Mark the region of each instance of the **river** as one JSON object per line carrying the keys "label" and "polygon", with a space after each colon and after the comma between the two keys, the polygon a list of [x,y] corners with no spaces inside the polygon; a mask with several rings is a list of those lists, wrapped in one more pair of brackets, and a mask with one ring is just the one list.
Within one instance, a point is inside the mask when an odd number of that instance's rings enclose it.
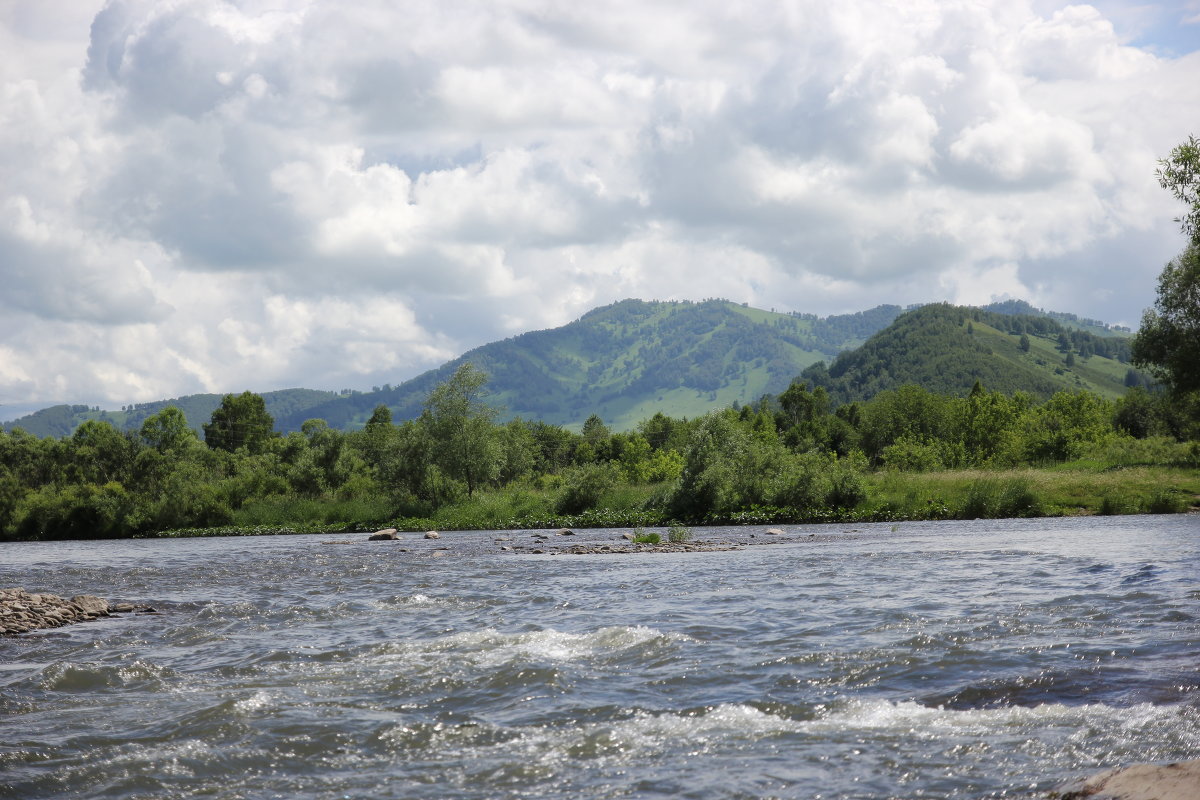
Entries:
{"label": "river", "polygon": [[[1191,515],[788,527],[781,538],[756,529],[697,529],[696,539],[735,542],[740,548],[718,552],[593,555],[524,554],[499,548],[531,541],[531,532],[445,532],[438,541],[365,542],[362,535],[0,544],[0,586],[152,604],[160,614],[119,617],[0,640],[0,798],[182,798],[1031,798],[1071,779],[1122,763],[1200,758],[1200,516]],[[583,531],[570,542],[620,542],[620,531]]]}

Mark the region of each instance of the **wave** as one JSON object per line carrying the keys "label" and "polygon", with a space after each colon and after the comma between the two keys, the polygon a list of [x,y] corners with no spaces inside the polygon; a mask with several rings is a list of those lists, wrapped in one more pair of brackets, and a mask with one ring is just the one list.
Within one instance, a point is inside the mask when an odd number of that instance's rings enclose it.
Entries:
{"label": "wave", "polygon": [[610,626],[586,633],[571,633],[551,629],[507,634],[491,628],[452,634],[435,639],[415,642],[391,643],[374,647],[377,655],[413,656],[443,655],[479,667],[493,667],[515,662],[569,662],[598,657],[608,657],[650,652],[689,639],[679,634],[668,634],[645,626]]}

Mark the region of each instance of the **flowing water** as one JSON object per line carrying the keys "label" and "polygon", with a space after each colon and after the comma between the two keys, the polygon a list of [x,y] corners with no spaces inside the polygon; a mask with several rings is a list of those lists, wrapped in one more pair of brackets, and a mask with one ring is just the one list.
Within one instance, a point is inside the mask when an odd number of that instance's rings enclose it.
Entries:
{"label": "flowing water", "polygon": [[[951,798],[1038,797],[1065,781],[1122,763],[1200,758],[1200,517],[1196,515],[787,528],[785,537],[766,537],[760,529],[703,529],[695,536],[758,545],[723,552],[574,555],[502,553],[497,538],[530,543],[530,532],[444,533],[440,541],[329,543],[329,536],[0,544],[0,586],[69,595],[83,593],[154,605],[160,615],[126,616],[0,640],[0,796],[26,798]],[[587,531],[568,542],[619,541],[619,531]]]}

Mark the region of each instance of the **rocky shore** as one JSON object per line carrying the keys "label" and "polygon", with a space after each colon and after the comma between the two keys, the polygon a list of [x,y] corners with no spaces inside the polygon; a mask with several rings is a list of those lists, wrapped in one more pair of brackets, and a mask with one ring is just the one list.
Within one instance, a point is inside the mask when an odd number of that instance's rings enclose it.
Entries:
{"label": "rocky shore", "polygon": [[0,589],[0,635],[9,635],[25,633],[35,630],[58,627],[74,623],[90,621],[120,613],[156,613],[150,606],[136,606],[132,604],[111,604],[106,600],[91,595],[77,595],[67,599],[49,593],[29,593],[20,588]]}

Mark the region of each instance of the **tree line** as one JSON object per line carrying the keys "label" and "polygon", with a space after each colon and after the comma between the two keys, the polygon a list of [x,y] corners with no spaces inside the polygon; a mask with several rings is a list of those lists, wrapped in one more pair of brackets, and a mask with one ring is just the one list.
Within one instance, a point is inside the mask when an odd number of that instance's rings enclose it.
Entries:
{"label": "tree line", "polygon": [[496,422],[497,410],[482,400],[486,375],[468,362],[429,394],[419,418],[396,424],[385,406],[380,405],[362,430],[345,432],[312,418],[297,433],[278,434],[259,394],[226,395],[198,438],[180,410],[171,406],[147,418],[138,432],[122,432],[103,421],[87,421],[68,437],[36,438],[18,430],[0,434],[0,535],[11,540],[140,536],[176,529],[229,525],[273,508],[277,522],[317,521],[359,527],[401,518],[428,518],[445,507],[499,491],[523,492],[557,515],[575,515],[602,507],[614,491],[641,490],[641,506],[658,518],[694,522],[730,520],[755,509],[778,509],[798,520],[859,507],[870,501],[866,477],[875,473],[1039,466],[1137,451],[1144,462],[1187,464],[1200,460],[1198,447],[1179,444],[1197,436],[1194,402],[1137,388],[1116,403],[1085,392],[1061,392],[1042,402],[1027,393],[1002,394],[977,385],[967,397],[953,397],[910,385],[879,393],[873,400],[834,406],[823,388],[796,382],[780,395],[691,419],[656,414],[628,432],[613,432],[594,414],[577,432],[538,421]]}

